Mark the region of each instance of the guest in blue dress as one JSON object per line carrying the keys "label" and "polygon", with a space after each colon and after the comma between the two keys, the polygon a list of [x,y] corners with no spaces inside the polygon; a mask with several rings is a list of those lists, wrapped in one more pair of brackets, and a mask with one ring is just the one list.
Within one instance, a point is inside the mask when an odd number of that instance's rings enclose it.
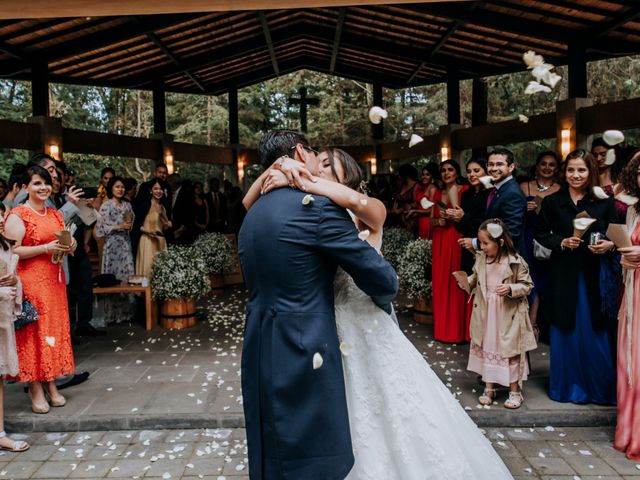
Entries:
{"label": "guest in blue dress", "polygon": [[527,200],[527,210],[524,229],[524,244],[521,252],[530,268],[530,273],[535,285],[528,298],[530,309],[531,322],[535,330],[540,332],[541,338],[548,339],[548,323],[539,314],[539,301],[545,285],[548,272],[548,261],[540,261],[534,257],[534,242],[538,213],[538,207],[540,200],[561,190],[558,178],[560,159],[554,151],[543,151],[537,157],[535,165],[532,170],[531,180],[521,183],[520,186]]}
{"label": "guest in blue dress", "polygon": [[[549,395],[551,399],[562,402],[608,404],[616,404],[616,374],[609,340],[607,316],[602,314],[602,302],[600,282],[600,263],[604,255],[613,255],[614,245],[612,241],[600,239],[593,245],[589,245],[591,233],[606,232],[609,223],[615,223],[617,217],[613,198],[598,200],[592,192],[598,181],[597,167],[592,155],[584,150],[576,150],[568,155],[564,165],[564,171],[567,184],[560,191],[545,198],[537,221],[536,240],[544,246],[552,250],[546,287],[541,299],[542,312],[550,324],[550,366]],[[584,232],[574,231],[574,219],[582,212],[586,212],[594,221]]]}

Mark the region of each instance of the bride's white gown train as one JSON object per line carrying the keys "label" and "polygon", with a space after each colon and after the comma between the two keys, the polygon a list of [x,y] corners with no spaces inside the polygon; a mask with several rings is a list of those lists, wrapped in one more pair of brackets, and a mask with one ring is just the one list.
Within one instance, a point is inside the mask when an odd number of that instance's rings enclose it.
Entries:
{"label": "bride's white gown train", "polygon": [[348,409],[355,464],[347,480],[467,480],[480,479],[493,480],[512,479],[511,474],[495,451],[452,394],[437,376],[390,316],[376,306],[368,296],[360,290],[346,273],[339,271],[335,283],[336,320],[342,349]]}

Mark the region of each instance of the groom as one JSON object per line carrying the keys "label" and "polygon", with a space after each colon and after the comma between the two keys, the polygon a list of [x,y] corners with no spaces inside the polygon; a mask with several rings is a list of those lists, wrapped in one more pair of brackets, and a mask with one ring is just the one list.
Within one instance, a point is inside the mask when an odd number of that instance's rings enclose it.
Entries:
{"label": "groom", "polygon": [[[390,303],[397,291],[397,277],[393,268],[366,243],[358,239],[357,232],[348,213],[325,197],[318,196],[311,202],[303,205],[304,192],[283,187],[261,197],[248,212],[239,234],[239,252],[250,297],[247,307],[242,363],[242,383],[249,456],[249,471],[251,480],[339,480],[345,478],[354,463],[348,420],[341,356],[335,323],[333,282],[337,267],[342,267],[381,308],[390,311]],[[303,163],[315,175],[319,169],[316,154],[302,135],[287,131],[273,131],[264,135],[259,146],[259,159],[267,169],[279,156],[288,155]]]}

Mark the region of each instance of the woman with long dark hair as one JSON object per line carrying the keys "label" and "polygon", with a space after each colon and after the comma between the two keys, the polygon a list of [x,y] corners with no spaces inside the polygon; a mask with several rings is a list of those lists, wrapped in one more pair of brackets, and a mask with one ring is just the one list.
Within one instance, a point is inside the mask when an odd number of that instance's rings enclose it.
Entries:
{"label": "woman with long dark hair", "polygon": [[[580,403],[612,404],[616,401],[615,370],[609,341],[608,322],[602,312],[603,300],[600,283],[601,257],[609,254],[614,248],[613,242],[592,237],[591,233],[604,235],[610,223],[615,223],[617,217],[613,198],[598,199],[593,190],[598,184],[598,170],[593,156],[585,150],[575,150],[568,155],[564,164],[564,172],[567,185],[558,192],[549,196],[543,200],[536,231],[536,240],[551,251],[547,286],[541,301],[542,312],[550,324],[550,366],[549,395],[554,401]],[[574,221],[579,215],[591,217],[581,223]]]}
{"label": "woman with long dark hair", "polygon": [[135,269],[136,275],[143,276],[149,278],[154,257],[160,251],[166,250],[167,246],[166,240],[163,232],[171,227],[171,223],[168,218],[166,205],[168,202],[164,194],[163,182],[156,178],[150,182],[151,197],[136,209],[136,215],[133,229],[139,231],[139,237]]}
{"label": "woman with long dark hair", "polygon": [[440,178],[439,167],[434,163],[430,162],[422,168],[422,184],[415,191],[415,199],[417,204],[417,208],[416,212],[418,220],[418,237],[424,239],[431,239],[432,234],[431,223],[431,206],[424,207],[430,203],[423,202],[423,199],[432,203],[436,191],[440,183]]}
{"label": "woman with long dark hair", "polygon": [[434,338],[442,342],[457,343],[469,340],[469,335],[467,306],[465,293],[457,287],[457,283],[452,273],[461,269],[462,248],[457,241],[463,236],[456,230],[453,219],[447,215],[447,211],[460,206],[462,194],[469,188],[464,183],[459,164],[451,160],[446,160],[440,164],[441,178],[444,184],[444,189],[436,191],[434,198],[433,215],[431,220],[433,228],[432,243],[432,270],[434,329]]}
{"label": "woman with long dark hair", "polygon": [[419,188],[418,175],[416,168],[408,164],[403,164],[398,168],[398,172],[401,179],[400,189],[396,195],[393,203],[392,214],[398,217],[400,224],[415,237],[417,234],[417,229],[418,225],[416,213],[418,205],[416,201],[416,190]]}

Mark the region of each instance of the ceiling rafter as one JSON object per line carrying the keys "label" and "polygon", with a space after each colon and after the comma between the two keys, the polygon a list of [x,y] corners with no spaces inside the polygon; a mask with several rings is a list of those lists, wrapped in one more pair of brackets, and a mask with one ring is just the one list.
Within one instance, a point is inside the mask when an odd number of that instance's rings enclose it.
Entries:
{"label": "ceiling rafter", "polygon": [[346,16],[346,7],[340,7],[339,11],[334,40],[329,71],[333,73],[335,69],[338,54],[340,45],[340,41],[343,29]]}
{"label": "ceiling rafter", "polygon": [[273,45],[271,34],[264,11],[259,11],[258,14],[259,18],[262,28],[271,59],[272,64],[275,74],[279,76],[280,74],[280,70],[278,65],[278,61],[276,55]]}

